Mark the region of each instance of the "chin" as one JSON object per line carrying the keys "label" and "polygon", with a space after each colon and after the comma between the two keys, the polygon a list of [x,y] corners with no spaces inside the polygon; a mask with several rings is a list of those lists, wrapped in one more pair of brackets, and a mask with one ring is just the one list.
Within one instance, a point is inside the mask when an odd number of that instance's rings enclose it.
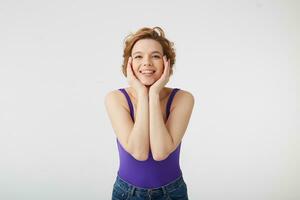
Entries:
{"label": "chin", "polygon": [[147,84],[143,83],[144,86],[149,87],[154,84]]}
{"label": "chin", "polygon": [[154,81],[142,81],[142,84],[146,86],[150,86],[154,84],[156,82]]}

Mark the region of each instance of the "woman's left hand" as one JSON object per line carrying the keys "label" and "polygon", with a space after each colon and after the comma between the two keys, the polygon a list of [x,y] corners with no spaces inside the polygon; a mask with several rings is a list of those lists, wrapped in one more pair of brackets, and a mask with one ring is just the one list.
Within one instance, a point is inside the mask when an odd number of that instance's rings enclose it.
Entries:
{"label": "woman's left hand", "polygon": [[149,94],[152,93],[159,94],[161,90],[166,84],[169,80],[170,76],[170,59],[167,60],[166,56],[163,56],[164,67],[164,71],[160,78],[152,85],[151,86],[149,90]]}

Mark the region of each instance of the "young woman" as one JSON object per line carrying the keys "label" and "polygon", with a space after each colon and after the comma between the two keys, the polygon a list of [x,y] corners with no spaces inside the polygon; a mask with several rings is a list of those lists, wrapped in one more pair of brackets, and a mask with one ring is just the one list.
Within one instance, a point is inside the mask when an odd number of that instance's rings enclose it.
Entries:
{"label": "young woman", "polygon": [[173,43],[166,38],[163,30],[159,27],[152,28],[142,28],[135,33],[131,34],[126,38],[124,51],[123,72],[129,83],[129,87],[117,89],[108,93],[105,98],[105,106],[113,128],[117,138],[116,139],[119,155],[120,163],[118,173],[114,185],[112,195],[112,200],[134,200],[178,200],[184,200],[188,199],[187,186],[183,178],[179,160],[181,142],[187,128],[194,104],[194,100],[193,96],[190,92],[177,88],[169,88],[165,86],[173,72],[173,66],[175,62],[175,52],[173,47]]}

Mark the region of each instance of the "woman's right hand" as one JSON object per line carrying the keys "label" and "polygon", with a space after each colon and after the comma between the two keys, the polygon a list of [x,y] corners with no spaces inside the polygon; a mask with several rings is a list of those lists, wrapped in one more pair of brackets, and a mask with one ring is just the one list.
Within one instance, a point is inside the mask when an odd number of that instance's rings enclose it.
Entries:
{"label": "woman's right hand", "polygon": [[138,93],[143,93],[143,94],[148,91],[147,87],[140,82],[136,77],[134,74],[132,67],[132,57],[129,57],[127,65],[127,79],[130,86],[134,88],[134,90]]}

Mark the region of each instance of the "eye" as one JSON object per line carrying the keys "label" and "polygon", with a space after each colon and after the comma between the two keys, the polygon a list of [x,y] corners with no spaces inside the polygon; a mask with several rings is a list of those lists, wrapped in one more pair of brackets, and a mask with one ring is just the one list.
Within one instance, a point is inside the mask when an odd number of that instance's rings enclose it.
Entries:
{"label": "eye", "polygon": [[135,56],[135,58],[141,58],[141,56]]}
{"label": "eye", "polygon": [[161,57],[159,55],[155,55],[152,57],[159,58]]}

